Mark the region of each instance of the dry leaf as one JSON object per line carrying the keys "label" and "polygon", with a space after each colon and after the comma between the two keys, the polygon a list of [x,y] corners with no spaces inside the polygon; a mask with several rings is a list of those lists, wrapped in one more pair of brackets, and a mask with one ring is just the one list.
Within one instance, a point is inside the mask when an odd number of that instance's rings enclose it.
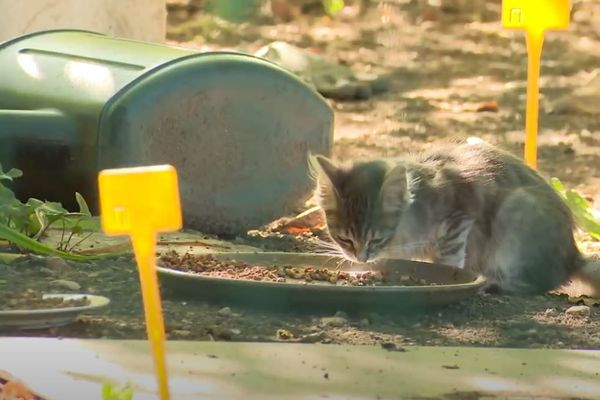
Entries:
{"label": "dry leaf", "polygon": [[489,102],[484,102],[479,105],[476,110],[476,112],[497,112],[499,111],[499,107],[496,101],[487,101]]}
{"label": "dry leaf", "polygon": [[570,297],[572,296],[568,297],[568,302],[574,304],[582,304],[590,307],[595,306],[599,306],[600,304],[600,299],[598,299],[586,296],[584,296]]}
{"label": "dry leaf", "polygon": [[0,370],[0,400],[20,399],[23,400],[43,400],[44,398],[30,389],[28,386],[11,375],[7,371]]}
{"label": "dry leaf", "polygon": [[295,235],[312,232],[324,229],[325,223],[323,215],[320,211],[320,207],[312,207],[312,208],[292,218],[282,218],[271,223],[267,228],[268,231],[275,232],[280,232]]}
{"label": "dry leaf", "polygon": [[499,108],[498,103],[493,100],[491,101],[482,102],[476,103],[461,103],[453,102],[431,101],[430,104],[436,108],[443,111],[447,111],[459,113],[462,112],[498,112]]}

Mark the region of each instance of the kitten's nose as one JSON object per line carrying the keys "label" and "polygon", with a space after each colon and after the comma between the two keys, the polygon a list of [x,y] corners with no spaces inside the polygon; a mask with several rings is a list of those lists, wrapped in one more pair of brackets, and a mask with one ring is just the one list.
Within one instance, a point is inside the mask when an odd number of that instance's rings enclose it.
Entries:
{"label": "kitten's nose", "polygon": [[368,261],[368,252],[366,248],[361,248],[355,255],[357,261],[364,263]]}

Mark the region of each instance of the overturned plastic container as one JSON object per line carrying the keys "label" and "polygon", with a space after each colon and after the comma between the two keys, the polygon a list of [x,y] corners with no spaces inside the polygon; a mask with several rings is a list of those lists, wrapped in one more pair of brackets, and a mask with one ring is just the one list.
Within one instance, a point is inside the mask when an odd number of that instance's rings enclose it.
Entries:
{"label": "overturned plastic container", "polygon": [[169,163],[179,170],[182,203],[186,226],[214,233],[235,233],[264,223],[293,210],[309,195],[314,185],[308,173],[307,152],[328,154],[332,146],[333,112],[322,97],[297,77],[272,63],[250,55],[227,52],[200,53],[187,49],[115,38],[89,32],[68,30],[41,32],[20,37],[0,45],[0,162],[6,168],[15,167],[24,170],[24,176],[14,182],[13,187],[20,198],[34,197],[57,201],[74,208],[74,192],[79,191],[97,211],[96,174],[100,169]]}

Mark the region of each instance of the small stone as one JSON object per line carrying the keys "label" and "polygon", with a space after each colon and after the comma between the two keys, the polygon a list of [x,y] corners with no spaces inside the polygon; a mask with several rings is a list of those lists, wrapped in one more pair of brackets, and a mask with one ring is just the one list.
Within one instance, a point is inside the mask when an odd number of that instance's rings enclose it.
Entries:
{"label": "small stone", "polygon": [[556,316],[557,314],[557,310],[554,308],[549,308],[545,310],[544,313],[545,316]]}
{"label": "small stone", "polygon": [[228,307],[224,307],[217,311],[218,315],[228,317],[232,317],[234,314],[230,308]]}
{"label": "small stone", "polygon": [[317,333],[312,333],[301,337],[300,340],[301,343],[315,343],[323,341],[325,338],[325,333],[323,332],[315,332]]}
{"label": "small stone", "polygon": [[403,352],[404,352],[407,350],[402,347],[398,346],[393,342],[383,342],[380,344],[382,348],[388,351]]}
{"label": "small stone", "polygon": [[53,270],[49,268],[43,267],[42,267],[38,270],[45,275],[47,275],[51,276],[56,274],[57,273]]}
{"label": "small stone", "polygon": [[289,331],[284,329],[279,329],[276,331],[276,335],[277,339],[282,340],[289,340],[294,338],[294,334]]}
{"label": "small stone", "polygon": [[337,311],[334,315],[334,317],[338,317],[346,319],[348,319],[348,315],[345,312],[341,311]]}
{"label": "small stone", "polygon": [[44,263],[45,267],[53,271],[58,272],[62,272],[66,270],[71,268],[69,264],[63,259],[60,257],[55,256],[51,256],[44,259]]}
{"label": "small stone", "polygon": [[380,315],[376,313],[370,313],[368,316],[368,318],[371,323],[383,322],[385,319]]}
{"label": "small stone", "polygon": [[455,370],[459,369],[460,367],[457,365],[442,365],[442,368],[446,369]]}
{"label": "small stone", "polygon": [[324,317],[320,319],[320,326],[336,327],[340,327],[345,326],[348,322],[346,318],[341,317],[337,316],[333,316],[335,317]]}
{"label": "small stone", "polygon": [[182,338],[187,338],[191,336],[192,332],[188,330],[180,329],[182,330],[175,330],[172,332],[173,336],[176,336]]}
{"label": "small stone", "polygon": [[50,283],[53,285],[58,286],[65,289],[70,290],[76,291],[81,289],[81,285],[76,282],[68,280],[64,280],[60,279],[61,280],[55,280]]}
{"label": "small stone", "polygon": [[590,316],[591,312],[591,310],[589,306],[581,305],[577,305],[579,306],[572,306],[568,308],[564,313],[568,316],[580,318],[585,318]]}
{"label": "small stone", "polygon": [[362,327],[367,327],[371,324],[370,323],[369,319],[365,318],[364,318],[359,321],[359,326]]}
{"label": "small stone", "polygon": [[590,138],[592,137],[592,133],[588,130],[587,129],[583,129],[580,133],[580,136],[583,138]]}
{"label": "small stone", "polygon": [[[227,341],[232,339],[232,337],[236,334],[233,329],[229,329],[216,326],[214,327],[210,328],[209,327],[208,332],[214,339],[219,340],[223,340]],[[238,332],[240,331],[238,330],[234,330]]]}

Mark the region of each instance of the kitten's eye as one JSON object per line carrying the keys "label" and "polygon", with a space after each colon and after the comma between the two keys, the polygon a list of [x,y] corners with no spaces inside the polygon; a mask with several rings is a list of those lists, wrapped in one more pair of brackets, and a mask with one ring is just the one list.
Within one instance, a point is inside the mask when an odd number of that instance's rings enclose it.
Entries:
{"label": "kitten's eye", "polygon": [[351,247],[355,246],[354,245],[353,241],[347,238],[342,238],[344,237],[337,236],[336,238],[339,242]]}
{"label": "kitten's eye", "polygon": [[369,242],[371,245],[378,246],[384,243],[386,239],[383,237],[378,237],[370,240]]}

